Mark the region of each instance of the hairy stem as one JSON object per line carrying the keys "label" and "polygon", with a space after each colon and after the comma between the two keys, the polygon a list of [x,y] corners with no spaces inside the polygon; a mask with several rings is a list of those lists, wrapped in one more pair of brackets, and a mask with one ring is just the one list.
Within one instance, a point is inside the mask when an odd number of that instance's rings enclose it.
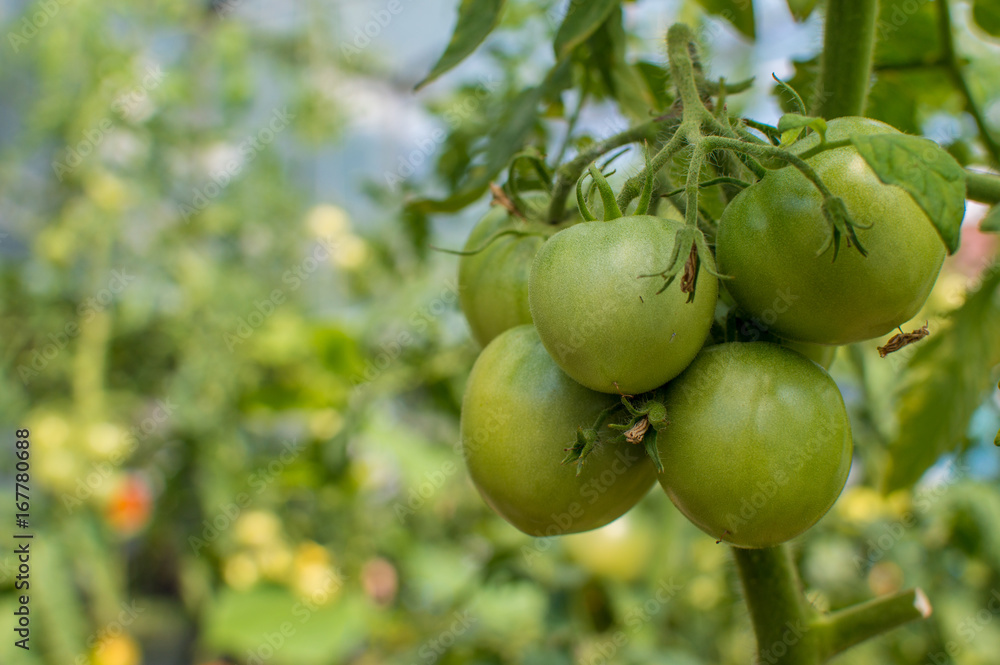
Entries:
{"label": "hairy stem", "polygon": [[829,119],[845,116],[864,115],[871,75],[878,10],[878,0],[828,0],[825,23],[824,47],[821,59],[820,83],[814,103],[814,114]]}
{"label": "hairy stem", "polygon": [[637,126],[615,135],[599,143],[558,168],[552,189],[552,197],[547,217],[549,223],[560,223],[564,217],[566,201],[576,182],[591,163],[611,150],[631,143],[654,140],[668,118],[660,118]]}

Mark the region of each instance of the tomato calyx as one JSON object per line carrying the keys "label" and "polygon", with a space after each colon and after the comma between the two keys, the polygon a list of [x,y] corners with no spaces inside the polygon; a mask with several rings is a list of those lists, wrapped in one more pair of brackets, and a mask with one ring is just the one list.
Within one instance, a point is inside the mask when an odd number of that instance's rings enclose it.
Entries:
{"label": "tomato calyx", "polygon": [[654,397],[648,397],[640,406],[635,406],[629,401],[628,396],[622,395],[620,400],[630,417],[626,424],[610,424],[609,428],[622,432],[619,436],[630,444],[644,443],[646,452],[657,468],[658,473],[662,473],[663,469],[657,446],[658,434],[665,430],[670,423],[667,417],[667,411],[663,403]]}
{"label": "tomato calyx", "polygon": [[[635,396],[621,395],[621,402],[601,412],[591,427],[578,427],[576,441],[569,447],[564,449],[567,454],[561,463],[576,465],[578,476],[588,457],[599,445],[614,445],[623,443],[636,444],[642,443],[646,452],[659,473],[663,471],[657,446],[658,434],[664,431],[670,423],[667,417],[666,407],[655,395],[655,391],[643,396],[643,400],[637,407],[628,399]],[[617,434],[609,433],[607,429],[614,430]],[[610,420],[621,420],[621,422],[607,422]]]}

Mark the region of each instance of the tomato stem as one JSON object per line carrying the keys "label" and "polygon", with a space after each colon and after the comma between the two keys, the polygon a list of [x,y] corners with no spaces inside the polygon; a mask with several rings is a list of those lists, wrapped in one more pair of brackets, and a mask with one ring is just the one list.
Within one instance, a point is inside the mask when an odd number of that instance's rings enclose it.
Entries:
{"label": "tomato stem", "polygon": [[978,202],[994,204],[1000,203],[1000,176],[973,171],[966,169],[966,179],[967,197]]}
{"label": "tomato stem", "polygon": [[825,21],[824,46],[821,58],[820,83],[814,105],[814,114],[829,120],[838,117],[864,115],[871,76],[878,10],[878,0],[828,0]]}
{"label": "tomato stem", "polygon": [[817,634],[811,630],[813,611],[807,604],[801,590],[801,584],[788,547],[784,545],[778,547],[758,549],[732,548],[758,646],[758,659],[760,663],[780,663],[784,665],[817,665],[821,662],[817,646]]}
{"label": "tomato stem", "polygon": [[783,665],[819,665],[852,646],[912,621],[929,617],[932,607],[921,589],[913,589],[881,597],[827,614],[820,614],[810,606],[803,594],[800,580],[788,546],[783,545],[772,548],[756,549],[732,548],[757,641],[759,662]]}
{"label": "tomato stem", "polygon": [[931,605],[923,591],[918,588],[899,592],[867,601],[827,615],[815,621],[813,627],[819,637],[818,642],[819,652],[822,662],[861,642],[889,631],[908,622],[929,617],[932,611]]}
{"label": "tomato stem", "polygon": [[672,132],[679,123],[677,119],[664,116],[634,127],[612,136],[580,154],[557,169],[552,189],[551,201],[547,217],[549,223],[557,224],[564,220],[566,201],[577,181],[591,164],[603,155],[622,146],[646,140],[655,140],[660,132]]}

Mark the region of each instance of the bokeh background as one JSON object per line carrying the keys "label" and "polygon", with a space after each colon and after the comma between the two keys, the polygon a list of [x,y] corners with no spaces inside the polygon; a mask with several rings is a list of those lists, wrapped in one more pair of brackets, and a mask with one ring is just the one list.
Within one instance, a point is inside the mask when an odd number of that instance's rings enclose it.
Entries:
{"label": "bokeh background", "polygon": [[[551,42],[567,3],[510,1],[501,26],[473,57],[418,93],[412,92],[446,46],[455,20],[454,0],[381,0],[34,0],[1,0],[0,9],[0,435],[0,661],[19,665],[495,663],[749,663],[753,639],[727,550],[686,522],[657,487],[629,515],[598,531],[560,539],[529,539],[488,511],[465,475],[456,433],[464,380],[478,352],[457,306],[456,259],[430,247],[458,247],[489,202],[483,195],[461,213],[429,213],[406,203],[454,192],[480,157],[481,142],[521,90],[537,83],[554,63]],[[1000,426],[1000,277],[996,238],[976,230],[986,207],[969,204],[961,253],[950,259],[924,314],[941,344],[879,360],[873,343],[840,349],[832,370],[851,408],[857,451],[849,486],[832,512],[794,546],[811,600],[819,607],[837,607],[908,586],[921,585],[936,605],[933,618],[846,653],[838,663],[996,663],[1000,639],[1000,495],[994,434]],[[689,0],[624,4],[628,60],[663,67],[662,35],[676,19],[698,25],[712,72],[734,80],[756,75],[758,86],[729,103],[758,121],[775,122],[782,110],[770,74],[807,84],[821,41],[822,7],[796,22],[783,0],[755,1],[756,40]],[[988,165],[990,156],[966,101],[939,63],[933,1],[882,4],[907,17],[879,51],[871,114],[945,144],[964,163]],[[31,432],[31,651],[13,648],[14,435],[18,427]],[[970,4],[953,3],[956,42],[984,125],[1000,137],[1000,41],[969,22]],[[583,106],[566,155],[635,121],[621,103],[596,93]],[[561,149],[577,97],[569,90],[548,100],[529,138],[552,155]]]}

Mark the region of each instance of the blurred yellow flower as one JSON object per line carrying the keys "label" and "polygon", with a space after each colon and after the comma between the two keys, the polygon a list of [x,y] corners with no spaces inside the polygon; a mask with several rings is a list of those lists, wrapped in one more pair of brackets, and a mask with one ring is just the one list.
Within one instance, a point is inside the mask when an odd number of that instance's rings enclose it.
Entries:
{"label": "blurred yellow flower", "polygon": [[91,658],[92,665],[139,665],[142,660],[140,646],[137,641],[128,635],[109,636],[97,642],[92,649]]}
{"label": "blurred yellow flower", "polygon": [[846,521],[861,524],[874,522],[886,514],[886,506],[883,498],[880,493],[870,487],[856,486],[845,491],[837,502],[836,507],[839,515]]}
{"label": "blurred yellow flower", "polygon": [[263,547],[276,542],[280,539],[281,529],[281,524],[277,516],[270,511],[254,510],[243,513],[237,520],[234,531],[237,542],[247,547]]}
{"label": "blurred yellow flower", "polygon": [[299,596],[311,599],[316,605],[323,605],[332,601],[338,594],[342,581],[338,572],[333,568],[331,556],[326,548],[314,542],[307,541],[300,544],[296,551],[292,574],[292,587]]}
{"label": "blurred yellow flower", "polygon": [[237,590],[245,590],[250,588],[258,581],[260,574],[257,566],[253,559],[249,554],[242,552],[226,559],[223,568],[223,575],[224,579],[229,586]]}
{"label": "blurred yellow flower", "polygon": [[328,204],[321,204],[312,208],[308,213],[306,219],[306,226],[313,235],[320,238],[338,239],[349,230],[350,226],[347,214],[342,208]]}

